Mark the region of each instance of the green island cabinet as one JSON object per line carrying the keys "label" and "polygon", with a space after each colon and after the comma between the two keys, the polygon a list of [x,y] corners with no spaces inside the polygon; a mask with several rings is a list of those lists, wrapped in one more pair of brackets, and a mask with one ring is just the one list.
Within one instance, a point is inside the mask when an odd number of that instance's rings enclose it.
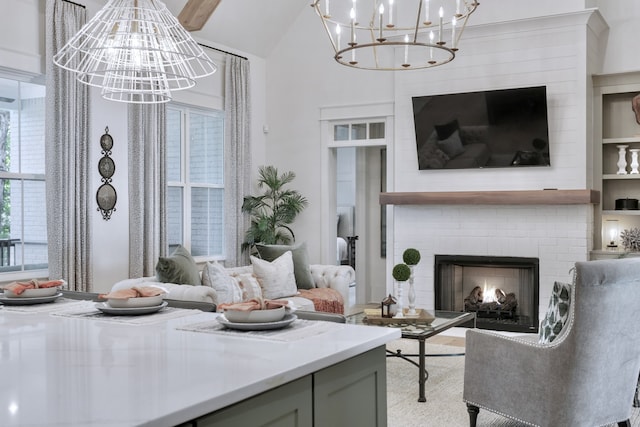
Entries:
{"label": "green island cabinet", "polygon": [[385,347],[381,346],[278,387],[207,415],[186,424],[195,427],[230,427],[234,426],[255,427],[381,427],[387,426],[386,391],[386,356]]}

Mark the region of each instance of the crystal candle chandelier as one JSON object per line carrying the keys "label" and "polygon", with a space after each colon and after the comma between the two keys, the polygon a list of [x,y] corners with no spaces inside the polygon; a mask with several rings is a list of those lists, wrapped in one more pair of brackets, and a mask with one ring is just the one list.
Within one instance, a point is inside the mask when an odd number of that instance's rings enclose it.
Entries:
{"label": "crystal candle chandelier", "polygon": [[107,4],[53,57],[54,64],[78,74],[76,79],[85,84],[101,88],[101,95],[108,100],[132,103],[163,103],[171,100],[171,91],[186,89],[195,86],[195,79],[213,74],[217,68],[215,64],[160,0],[109,0]]}
{"label": "crystal candle chandelier", "polygon": [[428,68],[448,63],[454,59],[458,50],[461,37],[470,15],[475,11],[479,3],[475,0],[314,0],[311,5],[321,20],[335,53],[334,58],[340,64],[356,68],[375,70],[410,70]]}

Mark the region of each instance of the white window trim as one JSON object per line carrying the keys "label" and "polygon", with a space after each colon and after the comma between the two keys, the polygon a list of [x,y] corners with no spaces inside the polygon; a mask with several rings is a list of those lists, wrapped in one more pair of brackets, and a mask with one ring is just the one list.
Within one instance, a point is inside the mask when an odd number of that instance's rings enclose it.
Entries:
{"label": "white window trim", "polygon": [[[191,252],[191,227],[192,225],[190,208],[191,204],[191,192],[192,188],[208,188],[225,189],[224,182],[222,185],[201,183],[197,184],[192,184],[187,178],[189,174],[190,144],[181,144],[181,172],[180,181],[167,181],[167,186],[178,187],[182,188],[183,202],[182,211],[183,225],[182,234],[184,247]],[[181,142],[190,141],[190,133],[187,119],[192,111],[204,115],[214,115],[212,111],[223,111],[212,108],[211,109],[174,102],[167,108],[180,111],[181,117]],[[221,255],[197,256],[193,257],[196,263],[204,263],[208,261],[222,261],[225,257],[224,253]],[[223,235],[223,240],[227,237]]]}

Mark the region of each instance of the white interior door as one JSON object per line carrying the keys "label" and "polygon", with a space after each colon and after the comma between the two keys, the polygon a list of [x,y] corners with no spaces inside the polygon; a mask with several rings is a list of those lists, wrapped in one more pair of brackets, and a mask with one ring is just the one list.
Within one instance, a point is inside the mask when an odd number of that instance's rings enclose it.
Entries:
{"label": "white interior door", "polygon": [[378,146],[367,146],[365,147],[343,147],[335,149],[336,169],[336,185],[337,253],[337,263],[354,265],[356,273],[355,287],[351,289],[350,302],[360,304],[378,301],[385,297],[385,249],[383,245],[384,225],[382,211],[379,204],[379,196],[384,187],[386,164],[386,150]]}

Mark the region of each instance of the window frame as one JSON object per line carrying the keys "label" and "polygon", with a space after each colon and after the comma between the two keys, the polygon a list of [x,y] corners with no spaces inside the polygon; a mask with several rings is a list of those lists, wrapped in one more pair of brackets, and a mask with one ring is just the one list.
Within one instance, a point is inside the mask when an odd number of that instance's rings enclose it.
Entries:
{"label": "window frame", "polygon": [[[182,245],[192,253],[192,238],[191,234],[192,220],[191,216],[192,204],[192,190],[200,188],[209,189],[220,189],[225,192],[224,171],[225,165],[223,159],[222,184],[213,184],[190,181],[190,156],[191,152],[189,119],[191,114],[195,113],[213,117],[217,119],[221,118],[223,127],[223,135],[222,148],[224,153],[224,146],[226,142],[224,139],[224,127],[226,123],[224,119],[224,112],[219,109],[196,106],[176,102],[172,102],[167,105],[167,109],[180,112],[180,136],[181,140],[180,147],[180,181],[169,181],[168,173],[167,169],[167,192],[170,187],[179,188],[182,190]],[[223,217],[222,227],[223,233],[222,253],[219,254],[194,256],[196,262],[214,261],[212,260],[220,261],[225,259],[225,244],[226,236],[224,235],[225,223],[226,218]],[[223,212],[226,199],[226,194],[223,200]]]}
{"label": "window frame", "polygon": [[[20,183],[20,224],[19,236],[20,242],[13,249],[15,258],[19,254],[22,262],[18,265],[13,265],[19,270],[0,271],[0,281],[5,282],[15,281],[40,277],[44,278],[48,277],[48,255],[47,258],[46,267],[29,269],[25,268],[30,264],[25,264],[25,252],[24,248],[25,240],[25,232],[27,225],[25,222],[25,183],[30,181],[43,183],[46,192],[46,156],[44,160],[45,169],[42,173],[26,172],[20,172],[23,168],[23,155],[18,155],[18,172],[12,171],[0,171],[0,180],[10,180]],[[12,142],[22,145],[22,126],[23,118],[21,113],[23,106],[23,85],[27,84],[40,86],[44,92],[45,103],[46,101],[46,86],[42,83],[19,80],[12,76],[0,72],[0,79],[14,82],[17,86],[17,111],[19,111],[17,131],[12,131],[12,138]],[[48,246],[48,237],[46,232],[43,239],[45,246]],[[46,126],[46,117],[42,124],[44,134],[44,126]],[[11,250],[8,257],[12,257]],[[44,150],[44,142],[41,149]],[[45,228],[47,225],[45,218]],[[17,138],[14,142],[13,138]]]}

